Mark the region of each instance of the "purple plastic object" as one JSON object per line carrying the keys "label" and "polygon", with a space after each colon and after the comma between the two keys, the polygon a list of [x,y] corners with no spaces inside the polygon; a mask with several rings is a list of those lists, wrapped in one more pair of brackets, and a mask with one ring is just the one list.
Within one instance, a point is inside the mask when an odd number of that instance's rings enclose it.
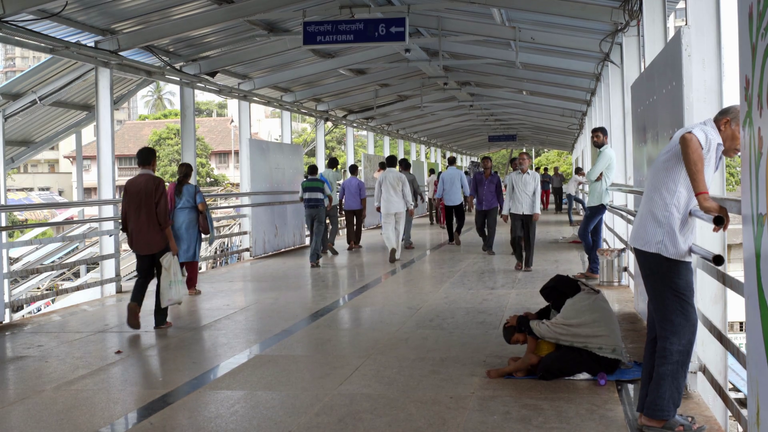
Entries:
{"label": "purple plastic object", "polygon": [[600,386],[605,386],[607,383],[607,377],[605,373],[602,372],[597,375],[597,381]]}

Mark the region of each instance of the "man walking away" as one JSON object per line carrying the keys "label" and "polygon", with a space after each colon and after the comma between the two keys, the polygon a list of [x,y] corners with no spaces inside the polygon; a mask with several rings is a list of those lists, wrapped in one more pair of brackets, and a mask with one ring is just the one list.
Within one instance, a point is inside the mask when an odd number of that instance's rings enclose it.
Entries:
{"label": "man walking away", "polygon": [[339,194],[339,210],[345,215],[348,249],[349,251],[362,247],[360,244],[361,240],[363,223],[366,217],[366,190],[364,182],[358,178],[359,168],[356,164],[352,164],[347,168],[350,176],[341,186]]}
{"label": "man walking away", "polygon": [[507,198],[504,202],[503,219],[506,224],[509,220],[511,214],[511,243],[517,262],[515,269],[528,272],[532,271],[536,228],[536,223],[539,219],[541,211],[539,205],[541,193],[541,183],[540,176],[534,171],[528,170],[533,158],[527,152],[523,152],[518,155],[518,170],[514,172],[508,177],[509,181],[506,187]]}
{"label": "man walking away", "polygon": [[559,171],[559,167],[554,167],[554,172],[551,177],[551,182],[553,198],[555,202],[555,213],[558,214],[563,212],[563,186],[566,180],[565,176]]}
{"label": "man walking away", "polygon": [[[335,240],[338,234],[339,226],[339,210],[338,205],[334,204],[329,210],[327,216],[330,225],[330,229],[326,224],[323,234],[322,253],[326,253],[329,251],[334,255],[338,255],[335,245]],[[330,157],[327,163],[327,169],[320,175],[327,182],[334,200],[338,195],[338,184],[342,179],[342,174],[337,169],[340,163],[336,157]]]}
{"label": "man walking away", "polygon": [[[416,176],[411,173],[411,164],[405,157],[398,162],[399,164],[401,173],[408,179],[409,187],[412,191],[413,205],[414,209],[418,207],[418,203],[417,198],[420,198],[423,204],[425,201],[424,196],[418,183]],[[403,238],[404,248],[410,250],[415,248],[411,239],[411,233],[414,216],[409,213],[406,213],[406,218]]]}
{"label": "man walking away", "polygon": [[375,203],[377,211],[382,214],[382,232],[385,243],[389,251],[389,262],[393,263],[400,258],[403,234],[405,223],[406,211],[413,215],[413,205],[411,188],[406,177],[396,169],[398,161],[396,155],[391,155],[386,158],[387,170],[381,173],[375,187]]}
{"label": "man walking away", "polygon": [[548,168],[546,167],[542,169],[544,173],[541,176],[541,203],[544,211],[548,211],[549,206],[551,189],[552,177],[548,172]]}
{"label": "man walking away", "polygon": [[638,403],[638,425],[644,430],[704,430],[704,426],[690,425],[690,417],[678,414],[693,352],[698,323],[690,249],[695,239],[696,221],[688,214],[696,206],[709,215],[722,215],[726,221],[723,230],[728,228],[729,212],[710,198],[709,189],[717,171],[725,166],[724,157],[733,158],[740,153],[740,114],[739,105],[723,108],[714,118],[679,130],[654,161],[648,172],[646,187],[630,239],[647,293],[648,303],[647,335]]}
{"label": "man walking away", "polygon": [[437,179],[436,172],[434,168],[430,168],[429,173],[430,175],[427,180],[428,194],[428,211],[429,215],[430,225],[434,225],[435,201],[434,196],[436,188],[435,186]]}
{"label": "man walking away", "polygon": [[577,167],[573,176],[566,186],[566,197],[568,201],[568,208],[567,210],[570,226],[579,226],[574,222],[572,214],[574,205],[574,201],[580,204],[584,210],[586,208],[586,204],[582,199],[578,197],[577,193],[580,185],[586,183],[585,179],[585,172],[581,167]]}
{"label": "man walking away", "polygon": [[127,325],[136,330],[141,328],[139,314],[150,282],[156,277],[157,281],[155,296],[154,321],[154,329],[166,329],[173,325],[168,319],[168,308],[161,307],[160,294],[160,282],[162,275],[162,266],[160,260],[169,250],[174,256],[178,255],[178,250],[172,234],[165,182],[155,175],[157,164],[157,155],[155,149],[143,146],[136,154],[139,173],[127,181],[124,188],[121,213],[121,230],[127,234],[128,245],[136,255],[136,267],[137,277],[127,309]]}
{"label": "man walking away", "polygon": [[300,201],[304,203],[306,224],[310,234],[310,255],[309,259],[311,268],[320,268],[321,251],[325,227],[326,211],[329,211],[333,202],[332,193],[326,182],[318,177],[318,167],[313,164],[308,167],[307,171],[308,179],[301,183]]}
{"label": "man walking away", "polygon": [[472,205],[472,197],[476,200],[475,224],[478,235],[482,238],[483,242],[482,250],[489,255],[496,255],[493,249],[494,243],[499,209],[503,207],[504,201],[500,176],[492,173],[493,162],[490,156],[484,156],[481,160],[483,171],[475,173],[471,183],[470,192],[470,208]]}
{"label": "man walking away", "polygon": [[[468,198],[470,194],[469,187],[465,174],[456,168],[456,158],[452,156],[447,159],[448,167],[441,177],[435,197],[439,200],[443,201],[445,205],[445,216],[449,240],[449,245],[461,245],[460,237],[465,221],[464,203]],[[456,230],[453,229],[453,221],[455,215],[456,221]]]}
{"label": "man walking away", "polygon": [[585,272],[577,274],[575,277],[582,280],[589,279],[594,280],[599,279],[599,261],[597,250],[601,247],[603,219],[610,199],[608,188],[612,183],[615,167],[615,153],[608,145],[608,130],[604,127],[598,127],[591,130],[592,145],[599,150],[597,161],[585,176],[590,186],[586,212],[579,230],[578,234],[588,258],[589,266]]}
{"label": "man walking away", "polygon": [[[469,203],[470,199],[466,199],[464,203],[465,211],[469,213],[473,212],[472,211],[472,209]],[[470,187],[471,189],[471,176],[469,172],[470,171],[465,170],[464,172],[465,178],[466,176],[467,183]]]}

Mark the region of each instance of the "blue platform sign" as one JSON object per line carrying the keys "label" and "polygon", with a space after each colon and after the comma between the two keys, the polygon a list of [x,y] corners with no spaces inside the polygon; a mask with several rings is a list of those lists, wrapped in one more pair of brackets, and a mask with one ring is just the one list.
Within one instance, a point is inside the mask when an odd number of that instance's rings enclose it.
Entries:
{"label": "blue platform sign", "polygon": [[406,16],[398,18],[371,18],[340,20],[312,21],[304,21],[302,26],[303,34],[303,46],[366,45],[397,44],[408,44],[408,20]]}
{"label": "blue platform sign", "polygon": [[507,142],[517,142],[517,134],[508,134],[504,135],[489,135],[488,138],[488,142],[490,143]]}

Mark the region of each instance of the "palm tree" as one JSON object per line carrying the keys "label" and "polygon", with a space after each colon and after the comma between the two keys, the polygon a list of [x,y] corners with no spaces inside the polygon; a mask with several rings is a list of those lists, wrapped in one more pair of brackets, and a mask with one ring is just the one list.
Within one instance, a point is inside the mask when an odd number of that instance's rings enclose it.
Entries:
{"label": "palm tree", "polygon": [[142,101],[144,101],[144,108],[148,110],[149,114],[156,114],[170,108],[174,108],[175,104],[171,98],[175,97],[176,93],[166,89],[167,85],[156,81],[155,83],[151,85],[147,91],[142,97]]}

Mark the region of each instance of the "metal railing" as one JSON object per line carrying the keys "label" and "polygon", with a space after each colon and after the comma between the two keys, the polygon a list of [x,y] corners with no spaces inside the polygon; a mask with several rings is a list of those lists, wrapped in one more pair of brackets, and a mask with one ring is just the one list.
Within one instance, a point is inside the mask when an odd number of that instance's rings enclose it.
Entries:
{"label": "metal railing", "polygon": [[[744,299],[744,283],[720,268],[726,261],[723,255],[711,251],[697,244],[692,244],[691,253],[697,257],[694,264],[696,269],[700,270],[717,283],[738,295]],[[740,407],[728,391],[712,373],[702,359],[697,371],[702,374],[734,418],[744,430],[748,429],[747,415]],[[746,353],[741,349],[697,307],[698,318],[701,324],[728,354],[732,355],[742,367],[746,369]],[[634,219],[637,214],[635,210],[619,205],[610,204],[606,207],[608,212],[618,217],[629,225],[633,225]],[[698,208],[694,208],[689,215],[717,227],[723,227],[726,219],[722,216],[714,216],[706,214]],[[711,198],[727,209],[732,214],[741,214],[741,200],[728,197],[715,196]],[[614,184],[608,189],[612,192],[638,196],[643,196],[643,190],[630,185]],[[628,244],[628,240],[621,237],[613,227],[609,226],[606,220],[605,227],[610,233],[631,252],[633,248]],[[634,281],[634,275],[630,271],[629,275]]]}

